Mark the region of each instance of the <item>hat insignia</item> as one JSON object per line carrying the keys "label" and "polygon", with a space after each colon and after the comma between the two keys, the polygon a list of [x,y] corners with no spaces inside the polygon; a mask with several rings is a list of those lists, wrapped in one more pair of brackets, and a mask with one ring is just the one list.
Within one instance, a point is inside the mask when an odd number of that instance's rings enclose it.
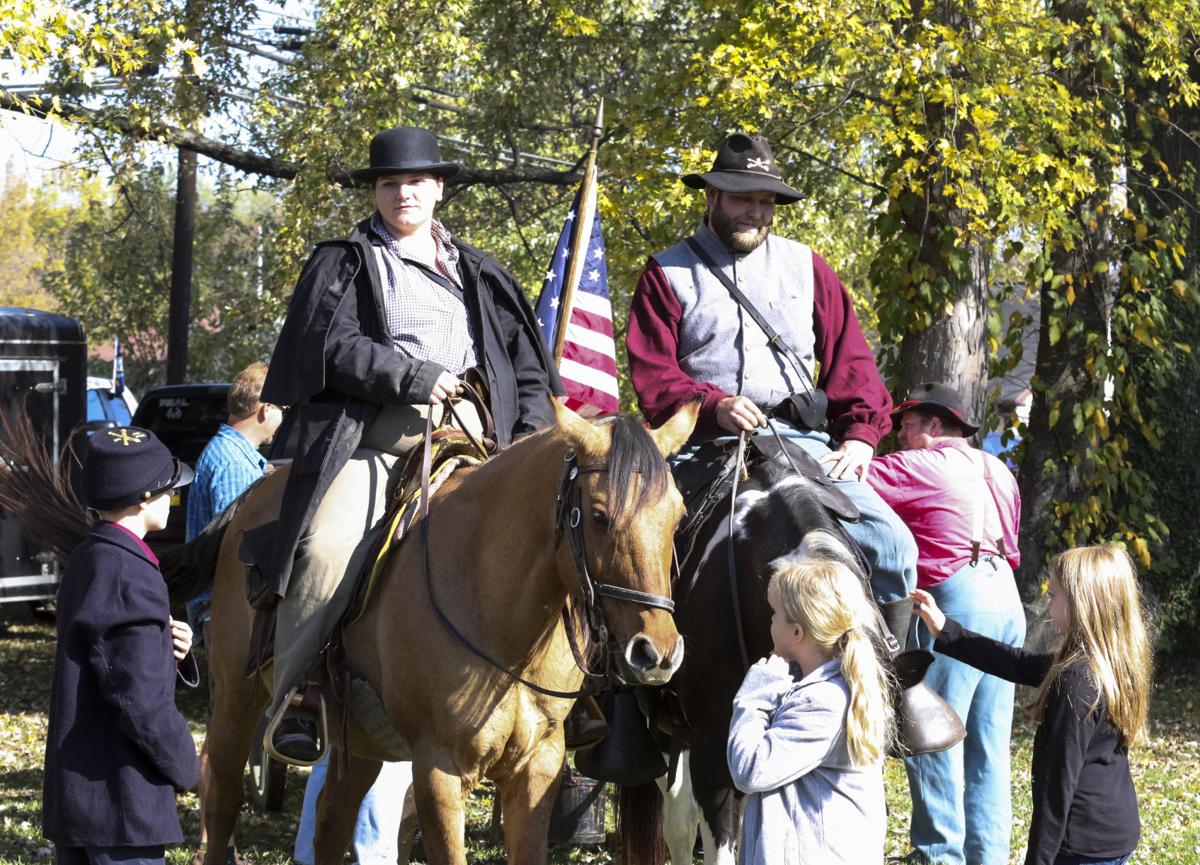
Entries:
{"label": "hat insignia", "polygon": [[107,431],[107,434],[115,441],[123,446],[127,447],[132,444],[140,444],[146,438],[146,434],[142,432],[125,429],[121,429],[114,431]]}
{"label": "hat insignia", "polygon": [[770,172],[770,161],[764,158],[753,158],[747,161],[747,168],[752,169]]}

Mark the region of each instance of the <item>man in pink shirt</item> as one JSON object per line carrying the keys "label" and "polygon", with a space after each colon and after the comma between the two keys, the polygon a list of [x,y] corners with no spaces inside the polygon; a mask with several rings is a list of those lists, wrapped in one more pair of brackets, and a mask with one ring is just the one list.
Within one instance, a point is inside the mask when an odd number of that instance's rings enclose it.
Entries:
{"label": "man in pink shirt", "polygon": [[[1026,622],[1012,571],[1019,563],[1017,537],[1021,505],[1016,480],[1002,462],[968,443],[979,427],[966,421],[960,396],[949,384],[922,384],[892,413],[901,450],[872,460],[866,480],[911,530],[918,547],[917,586],[933,594],[939,606],[971,630],[1017,646],[1023,642]],[[967,730],[967,739],[947,751],[909,758],[906,762],[913,805],[910,862],[952,865],[1005,865],[1008,861],[1011,820],[1009,749],[1014,693],[1013,685],[939,654],[924,680],[957,711]],[[919,624],[917,642],[921,648],[932,649],[933,638]]]}

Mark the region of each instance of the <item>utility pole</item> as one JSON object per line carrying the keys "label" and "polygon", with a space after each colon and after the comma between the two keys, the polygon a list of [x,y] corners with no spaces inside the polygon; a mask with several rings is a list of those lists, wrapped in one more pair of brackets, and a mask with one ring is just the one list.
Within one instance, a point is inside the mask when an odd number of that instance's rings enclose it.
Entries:
{"label": "utility pole", "polygon": [[178,149],[177,189],[173,241],[171,285],[169,303],[168,336],[166,381],[169,385],[186,382],[188,359],[188,330],[190,322],[190,313],[197,190],[196,183],[197,155],[192,150]]}
{"label": "utility pole", "polygon": [[[180,148],[178,152],[177,187],[173,239],[171,284],[169,302],[166,384],[185,383],[187,376],[190,315],[197,190],[196,185],[197,153]],[[187,101],[185,116],[197,117],[195,96],[187,92],[188,86],[182,75],[175,99]],[[195,31],[193,0],[186,0],[184,14],[185,27],[194,35]]]}

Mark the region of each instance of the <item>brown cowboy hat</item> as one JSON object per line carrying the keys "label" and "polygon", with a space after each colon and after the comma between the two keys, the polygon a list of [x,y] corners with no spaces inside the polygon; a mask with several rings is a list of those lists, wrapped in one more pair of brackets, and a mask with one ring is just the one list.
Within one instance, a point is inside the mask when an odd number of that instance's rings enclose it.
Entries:
{"label": "brown cowboy hat", "polygon": [[956,389],[946,383],[932,382],[919,385],[913,389],[908,398],[896,406],[891,415],[893,423],[898,425],[904,412],[911,410],[918,410],[948,420],[962,428],[965,435],[970,436],[979,430],[978,426],[967,421],[964,413],[962,397]]}
{"label": "brown cowboy hat", "polygon": [[784,183],[769,143],[764,136],[736,133],[727,137],[718,150],[711,172],[686,174],[680,180],[692,189],[704,189],[707,184],[727,192],[774,192],[776,204],[792,204],[802,197],[798,191]]}

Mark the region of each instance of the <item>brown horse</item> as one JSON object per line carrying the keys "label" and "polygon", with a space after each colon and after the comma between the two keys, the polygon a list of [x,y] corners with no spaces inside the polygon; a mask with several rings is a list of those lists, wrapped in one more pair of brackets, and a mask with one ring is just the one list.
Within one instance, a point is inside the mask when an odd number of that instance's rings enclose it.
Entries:
{"label": "brown horse", "polygon": [[[685,442],[696,421],[696,406],[689,406],[656,432],[624,417],[593,424],[558,406],[556,426],[524,439],[477,468],[459,471],[431,500],[428,518],[428,566],[421,535],[415,533],[392,553],[366,614],[343,630],[342,645],[348,664],[363,675],[381,699],[390,723],[411,747],[417,807],[427,855],[431,863],[465,863],[465,797],[483,777],[493,779],[501,795],[509,863],[545,862],[547,828],[564,754],[562,723],[574,700],[536,692],[499,667],[553,691],[575,691],[585,678],[575,663],[561,613],[569,595],[577,605],[586,594],[585,581],[602,586],[595,599],[627,681],[649,684],[666,683],[682,661],[683,644],[668,610],[643,599],[669,595],[673,532],[684,510],[663,459]],[[243,532],[276,517],[287,473],[284,469],[265,478],[192,545],[217,549],[209,640],[213,714],[206,743],[208,762],[206,816],[209,850],[224,851],[241,807],[243,771],[254,733],[269,696],[269,671],[247,679],[245,670],[252,623],[238,550]],[[384,753],[352,716],[348,720],[348,771],[330,771],[318,804],[315,848],[319,865],[339,864],[352,837],[358,804],[377,776]],[[568,475],[580,495],[573,514],[556,504]],[[560,510],[583,543],[570,544],[560,535]],[[426,588],[426,566],[437,602],[447,621],[442,621]],[[333,767],[338,766],[339,736],[333,735]],[[336,706],[329,728],[343,727]],[[569,472],[569,454],[575,454],[578,472]]]}

